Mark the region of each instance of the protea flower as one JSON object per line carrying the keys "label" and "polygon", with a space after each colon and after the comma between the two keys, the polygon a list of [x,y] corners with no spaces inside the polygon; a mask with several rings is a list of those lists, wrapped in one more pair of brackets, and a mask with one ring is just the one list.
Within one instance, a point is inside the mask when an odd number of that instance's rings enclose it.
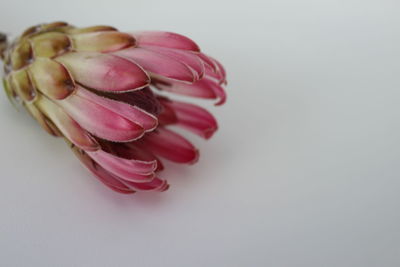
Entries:
{"label": "protea flower", "polygon": [[4,88],[11,101],[23,106],[44,129],[52,135],[64,138],[81,161],[97,178],[113,190],[122,193],[133,193],[137,191],[164,191],[169,187],[167,182],[157,176],[157,172],[164,169],[159,157],[178,163],[194,163],[198,158],[198,151],[188,140],[167,127],[174,124],[206,139],[211,137],[217,129],[217,122],[209,112],[196,105],[169,99],[161,91],[190,96],[217,100],[217,105],[224,103],[226,97],[222,86],[226,83],[224,69],[218,61],[202,53],[197,45],[186,37],[173,33],[152,31],[128,33],[119,32],[115,28],[107,26],[97,26],[85,28],[77,28],[62,22],[55,22],[31,27],[12,43],[8,45],[4,36],[0,36],[0,53],[4,63]]}

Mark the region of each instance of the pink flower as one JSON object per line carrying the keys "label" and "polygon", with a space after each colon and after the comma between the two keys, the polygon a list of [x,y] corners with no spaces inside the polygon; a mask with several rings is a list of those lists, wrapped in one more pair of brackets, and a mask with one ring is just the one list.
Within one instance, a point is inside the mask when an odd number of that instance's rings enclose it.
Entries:
{"label": "pink flower", "polygon": [[103,26],[84,28],[76,28],[65,23],[58,22],[31,27],[12,44],[5,46],[3,41],[2,55],[5,65],[5,89],[11,100],[23,105],[27,110],[51,135],[63,137],[84,165],[101,181],[113,190],[122,193],[133,193],[137,191],[165,191],[170,185],[157,175],[163,168],[160,158],[179,163],[195,163],[198,158],[198,151],[187,139],[167,127],[174,125],[207,139],[211,137],[218,128],[215,118],[205,109],[196,105],[173,100],[159,94],[160,91],[208,99],[216,99],[216,105],[224,104],[226,97],[223,87],[226,82],[225,70],[219,62],[201,52],[198,46],[188,38],[174,33],[150,31],[145,32],[123,33],[111,27]]}

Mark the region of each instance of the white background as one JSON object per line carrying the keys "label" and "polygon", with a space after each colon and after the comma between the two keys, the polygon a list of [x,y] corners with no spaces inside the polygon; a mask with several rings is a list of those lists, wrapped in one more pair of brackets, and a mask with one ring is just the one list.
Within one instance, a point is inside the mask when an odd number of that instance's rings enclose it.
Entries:
{"label": "white background", "polygon": [[110,24],[122,30],[154,29],[175,31],[189,36],[198,42],[204,51],[220,59],[229,71],[228,101],[225,106],[217,108],[205,103],[218,118],[221,130],[208,142],[192,137],[202,152],[199,164],[190,167],[170,165],[161,177],[168,178],[172,186],[170,190],[162,194],[119,195],[105,188],[84,169],[62,141],[48,136],[23,112],[16,112],[2,94],[0,101],[1,140],[0,161],[0,266],[88,266],[259,267],[396,267],[400,266],[400,35],[399,0],[310,0],[218,1],[214,0],[182,1],[133,0],[129,1],[51,1],[1,0],[0,23],[2,31],[15,35],[30,25],[57,20],[64,20],[79,26]]}

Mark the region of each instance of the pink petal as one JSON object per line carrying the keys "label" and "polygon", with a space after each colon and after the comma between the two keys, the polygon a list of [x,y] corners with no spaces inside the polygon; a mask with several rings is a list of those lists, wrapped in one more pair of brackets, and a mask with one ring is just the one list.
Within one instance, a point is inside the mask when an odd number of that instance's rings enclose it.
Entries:
{"label": "pink petal", "polygon": [[119,180],[113,175],[100,166],[99,165],[94,169],[89,169],[95,176],[100,181],[111,189],[119,193],[127,194],[131,194],[136,192],[135,191],[130,187],[126,185]]}
{"label": "pink petal", "polygon": [[211,68],[210,66],[206,65],[205,68],[205,75],[206,77],[215,79],[219,84],[223,84],[225,81],[225,79],[220,72],[214,72]]}
{"label": "pink petal", "polygon": [[151,181],[154,177],[154,172],[157,166],[156,161],[150,162],[142,162],[135,160],[131,160],[118,157],[108,153],[100,150],[93,152],[88,152],[88,155],[96,162],[109,172],[125,180],[137,182],[147,182]]}
{"label": "pink petal", "polygon": [[206,139],[210,138],[218,128],[217,122],[213,116],[206,110],[196,105],[191,104],[182,102],[175,101],[161,100],[164,106],[172,108],[177,118],[177,124],[186,129]]}
{"label": "pink petal", "polygon": [[207,66],[214,72],[217,72],[217,66],[212,59],[205,54],[203,53],[199,53],[197,54],[199,57],[205,64]]}
{"label": "pink petal", "polygon": [[194,82],[196,78],[190,68],[186,65],[167,56],[142,48],[129,48],[112,53],[114,54],[127,59],[132,60],[146,70],[156,75],[164,76],[171,79],[179,80],[189,82]]}
{"label": "pink petal", "polygon": [[182,63],[189,67],[194,73],[195,74],[197,79],[199,79],[203,77],[205,70],[204,64],[203,62],[196,54],[181,50],[172,49],[154,46],[146,46],[145,49],[164,55]]}
{"label": "pink petal", "polygon": [[153,115],[145,111],[138,107],[118,101],[97,95],[81,87],[77,88],[76,96],[83,98],[89,101],[95,102],[96,104],[100,105],[105,108],[116,113],[125,118],[141,126],[146,131],[150,131],[156,128],[158,123],[157,118]]}
{"label": "pink petal", "polygon": [[207,80],[211,88],[219,100],[217,103],[215,103],[216,106],[224,104],[226,102],[227,96],[225,91],[223,87],[222,86],[211,79],[210,79],[206,75],[204,79]]}
{"label": "pink petal", "polygon": [[54,123],[58,130],[69,140],[74,144],[80,148],[90,151],[94,151],[100,148],[98,144],[89,133],[82,129],[80,125],[67,114],[57,105],[50,100],[45,97],[41,97],[36,103],[41,112]]}
{"label": "pink petal", "polygon": [[196,97],[208,99],[213,99],[220,98],[216,105],[222,105],[226,100],[226,95],[224,90],[222,86],[213,79],[206,76],[200,80],[192,84],[186,84],[181,82],[175,81],[170,81],[158,79],[153,80],[153,85],[159,89],[178,94],[186,95]]}
{"label": "pink petal", "polygon": [[[158,115],[159,124],[161,125],[165,125],[174,124],[178,122],[178,119],[173,107],[166,105],[163,104],[162,106],[163,106],[162,112]],[[165,98],[164,102],[162,97],[159,98],[160,103],[166,102],[170,100],[166,99]]]}
{"label": "pink petal", "polygon": [[125,154],[128,158],[132,158],[143,161],[156,161],[157,163],[157,167],[154,171],[155,173],[164,169],[164,167],[160,159],[158,158],[145,147],[145,146],[141,145],[140,146],[141,142],[137,142],[132,142],[127,143],[123,144],[127,147]]}
{"label": "pink petal", "polygon": [[139,167],[142,166],[142,171],[137,172],[143,174],[147,174],[151,172],[156,172],[162,170],[163,166],[160,160],[144,146],[139,142],[134,141],[125,143],[118,143],[102,140],[97,140],[100,144],[103,151],[113,155],[119,158],[121,158],[135,161],[136,163],[140,163]]}
{"label": "pink petal", "polygon": [[149,84],[150,79],[146,73],[141,68],[131,61],[109,54],[105,54],[90,52],[80,52],[78,53],[68,53],[55,59],[58,60],[56,61],[63,63],[69,70],[76,81],[87,87],[102,91],[121,92],[136,90],[145,87]]}
{"label": "pink petal", "polygon": [[79,86],[76,93],[67,98],[62,101],[58,101],[59,105],[64,108],[67,113],[82,127],[94,135],[103,139],[119,142],[127,142],[141,137],[144,133],[144,128],[138,124],[126,118],[110,108],[99,103],[97,103],[97,98],[89,98],[87,93],[82,93],[82,90],[87,90]]}
{"label": "pink petal", "polygon": [[99,165],[92,161],[90,157],[85,153],[74,147],[71,148],[80,161],[95,175],[95,177],[107,186],[113,190],[117,192],[127,194],[128,194],[136,192],[120,181],[114,176],[107,171]]}
{"label": "pink petal", "polygon": [[157,177],[150,182],[142,183],[137,183],[129,181],[121,181],[128,186],[133,190],[138,191],[160,191],[158,192],[164,191],[168,188],[167,186],[167,182]]}
{"label": "pink petal", "polygon": [[223,66],[220,62],[215,59],[211,58],[214,62],[217,67],[218,70],[216,71],[222,74],[221,75],[223,78],[225,82],[226,80],[226,72]]}
{"label": "pink petal", "polygon": [[102,150],[92,152],[88,152],[89,156],[97,162],[104,167],[104,165],[119,165],[123,168],[127,168],[127,170],[140,174],[151,174],[156,170],[157,166],[157,162],[155,159],[151,159],[145,160],[136,158],[134,159],[129,159],[120,157],[104,151]]}
{"label": "pink petal", "polygon": [[216,60],[202,53],[198,53],[199,58],[204,62],[205,66],[205,74],[216,79],[222,84],[222,83],[226,83],[226,74],[225,70],[222,65]]}
{"label": "pink petal", "polygon": [[138,46],[157,46],[171,48],[186,50],[196,51],[200,51],[200,49],[195,42],[185,36],[174,33],[169,32],[155,31],[144,31],[140,32],[134,32],[133,35],[135,38]]}
{"label": "pink petal", "polygon": [[144,137],[143,141],[143,145],[149,149],[153,153],[157,155],[165,158],[171,161],[182,163],[195,163],[198,158],[198,152],[196,148],[188,141],[183,137],[174,132],[167,129],[163,127],[158,127],[156,131],[148,134]]}

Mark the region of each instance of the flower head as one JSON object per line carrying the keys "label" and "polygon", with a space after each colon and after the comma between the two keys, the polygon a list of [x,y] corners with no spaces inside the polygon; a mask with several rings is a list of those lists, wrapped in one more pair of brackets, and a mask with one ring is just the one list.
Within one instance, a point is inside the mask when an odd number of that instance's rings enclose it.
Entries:
{"label": "flower head", "polygon": [[172,130],[168,129],[168,125],[175,125],[207,139],[217,130],[217,122],[207,110],[196,105],[169,99],[159,91],[216,100],[218,105],[223,104],[226,98],[223,86],[226,82],[225,70],[218,61],[202,53],[196,43],[186,37],[174,33],[153,31],[126,33],[120,32],[110,26],[97,26],[85,28],[77,28],[62,22],[57,22],[30,27],[16,40],[7,46],[4,35],[0,41],[0,53],[4,61],[4,88],[11,101],[22,105],[45,130],[52,135],[64,138],[81,161],[99,180],[117,192],[128,193],[139,191],[165,191],[168,187],[167,182],[156,175],[163,167],[160,158],[180,163],[194,163],[198,157],[198,151],[188,140]]}

